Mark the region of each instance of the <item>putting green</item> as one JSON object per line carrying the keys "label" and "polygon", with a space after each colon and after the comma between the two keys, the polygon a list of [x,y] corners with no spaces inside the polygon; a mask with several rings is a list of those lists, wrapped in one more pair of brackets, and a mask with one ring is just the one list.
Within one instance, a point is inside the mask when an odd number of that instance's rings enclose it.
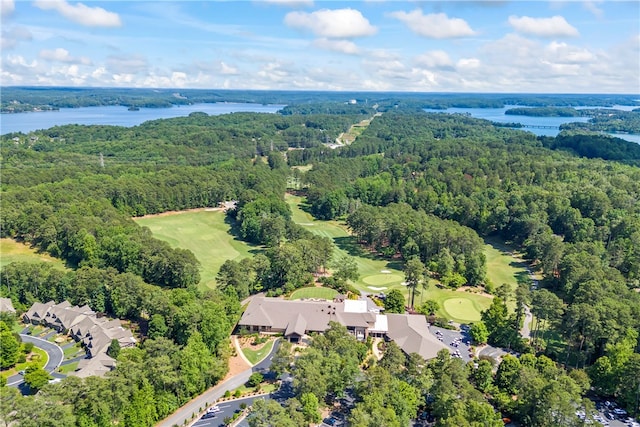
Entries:
{"label": "putting green", "polygon": [[299,289],[292,293],[289,299],[292,300],[307,298],[323,299],[332,300],[339,293],[335,290],[330,288],[316,287],[308,287]]}
{"label": "putting green", "polygon": [[382,286],[392,284],[399,284],[402,280],[402,276],[397,275],[393,274],[377,274],[375,275],[370,275],[362,278],[362,281],[370,285],[378,286]]}
{"label": "putting green", "polygon": [[466,321],[467,322],[472,322],[479,321],[482,315],[472,300],[464,298],[451,298],[443,301],[443,309],[448,315],[448,317]]}

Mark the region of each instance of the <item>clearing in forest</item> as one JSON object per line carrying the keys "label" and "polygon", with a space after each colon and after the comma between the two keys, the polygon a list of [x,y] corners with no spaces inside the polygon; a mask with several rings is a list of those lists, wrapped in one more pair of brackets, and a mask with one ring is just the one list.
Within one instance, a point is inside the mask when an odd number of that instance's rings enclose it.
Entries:
{"label": "clearing in forest", "polygon": [[40,253],[36,250],[25,244],[8,238],[2,238],[0,241],[0,267],[2,267],[13,262],[29,262],[33,263],[38,262],[45,262],[50,263],[57,268],[62,269],[66,269],[64,261],[60,259],[52,257],[44,253]]}
{"label": "clearing in forest", "polygon": [[222,264],[227,260],[238,260],[251,256],[252,252],[261,250],[256,246],[252,246],[234,237],[231,232],[231,225],[225,221],[226,216],[224,212],[220,210],[211,211],[203,209],[196,211],[175,212],[171,215],[165,215],[147,216],[143,218],[133,218],[139,225],[149,227],[154,237],[167,242],[172,246],[191,250],[200,262],[201,288],[213,288],[217,285],[215,278]]}

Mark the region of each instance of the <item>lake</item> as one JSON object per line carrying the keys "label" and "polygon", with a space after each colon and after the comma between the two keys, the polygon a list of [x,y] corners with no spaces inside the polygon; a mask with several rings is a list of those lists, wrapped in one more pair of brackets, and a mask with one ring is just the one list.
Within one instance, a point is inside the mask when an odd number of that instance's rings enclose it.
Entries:
{"label": "lake", "polygon": [[[557,136],[561,124],[576,122],[586,122],[590,119],[587,117],[537,117],[531,116],[509,115],[504,114],[507,110],[519,106],[510,106],[512,105],[501,108],[449,108],[445,110],[427,109],[423,111],[431,112],[467,114],[475,118],[489,120],[493,122],[504,123],[520,123],[527,127],[519,129],[531,132],[539,136]],[[633,142],[640,143],[640,135],[632,134],[610,134],[613,136]],[[628,106],[614,106],[616,109],[628,111],[638,107]],[[580,109],[589,108],[602,108],[600,107],[579,107]]]}
{"label": "lake", "polygon": [[127,107],[121,106],[107,106],[72,108],[62,108],[56,111],[30,112],[6,114],[0,114],[0,134],[15,132],[27,133],[39,129],[46,129],[58,125],[72,124],[93,125],[115,125],[129,127],[138,125],[146,121],[186,116],[193,112],[203,112],[210,115],[216,115],[237,112],[275,113],[286,106],[272,103],[267,105],[248,103],[202,103],[198,104],[176,106],[168,108],[141,108],[136,111],[129,111]]}

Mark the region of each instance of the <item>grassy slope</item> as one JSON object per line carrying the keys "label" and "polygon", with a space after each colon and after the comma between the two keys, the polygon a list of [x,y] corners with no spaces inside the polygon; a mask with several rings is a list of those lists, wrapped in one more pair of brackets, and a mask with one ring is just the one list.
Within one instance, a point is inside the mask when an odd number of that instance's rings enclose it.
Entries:
{"label": "grassy slope", "polygon": [[8,238],[2,238],[0,241],[0,268],[12,262],[49,262],[56,267],[62,269],[66,269],[64,261],[36,251],[27,245]]}
{"label": "grassy slope", "polygon": [[161,215],[135,219],[138,224],[148,227],[156,238],[166,241],[173,247],[178,247],[191,250],[201,264],[201,287],[215,288],[216,283],[215,278],[221,265],[228,259],[237,260],[251,256],[252,251],[260,250],[236,239],[230,232],[232,228],[225,221],[225,214],[221,211],[204,211],[191,211],[169,215]]}

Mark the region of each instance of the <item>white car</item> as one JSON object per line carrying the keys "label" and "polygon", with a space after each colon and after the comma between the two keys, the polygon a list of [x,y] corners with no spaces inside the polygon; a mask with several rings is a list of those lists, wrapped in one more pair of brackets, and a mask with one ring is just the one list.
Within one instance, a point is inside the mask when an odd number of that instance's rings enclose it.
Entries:
{"label": "white car", "polygon": [[221,412],[221,409],[216,405],[217,406],[213,406],[207,409],[207,413],[216,413]]}

